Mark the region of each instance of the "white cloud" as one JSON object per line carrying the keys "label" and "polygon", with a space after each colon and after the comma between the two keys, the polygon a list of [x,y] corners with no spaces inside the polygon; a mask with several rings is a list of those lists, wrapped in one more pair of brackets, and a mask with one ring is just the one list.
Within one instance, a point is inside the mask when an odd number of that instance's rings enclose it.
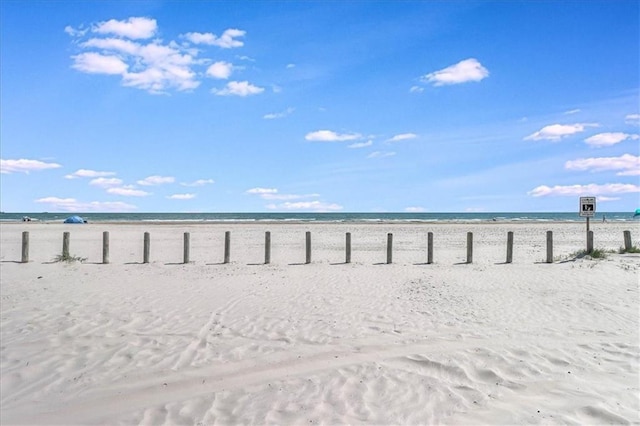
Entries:
{"label": "white cloud", "polygon": [[122,187],[108,188],[107,193],[124,196],[142,197],[146,196],[151,195],[150,193],[145,191],[136,189],[132,187],[128,186],[129,187]]}
{"label": "white cloud", "polygon": [[218,79],[228,79],[232,73],[233,69],[233,64],[223,61],[219,61],[214,63],[207,68],[206,74],[207,76]]}
{"label": "white cloud", "polygon": [[373,145],[373,141],[371,140],[370,140],[366,142],[358,142],[348,145],[348,148],[356,149],[371,146]]}
{"label": "white cloud", "polygon": [[147,186],[166,184],[175,182],[175,178],[173,177],[165,177],[161,176],[155,175],[154,176],[150,176],[136,182],[140,185]]}
{"label": "white cloud", "polygon": [[286,67],[287,69],[291,69],[296,67],[296,65],[292,63],[290,63],[286,65]]}
{"label": "white cloud", "polygon": [[565,124],[567,125],[557,124],[549,125],[544,127],[540,130],[524,138],[524,140],[543,140],[558,141],[564,138],[584,131],[588,127],[597,127],[600,125],[593,123],[577,123],[575,124]]}
{"label": "white cloud", "polygon": [[474,81],[480,81],[489,76],[489,71],[484,67],[475,58],[470,58],[448,67],[428,74],[422,77],[422,81],[438,86],[464,83]]}
{"label": "white cloud", "polygon": [[588,158],[569,161],[565,162],[565,168],[569,170],[589,170],[593,172],[612,170],[618,170],[617,176],[640,176],[640,157],[629,154],[625,154],[618,157],[610,157]]}
{"label": "white cloud", "polygon": [[130,17],[128,20],[119,21],[114,19],[104,22],[98,23],[92,30],[93,32],[103,34],[114,34],[118,36],[133,39],[146,39],[155,35],[157,28],[157,23],[155,19],[153,19],[142,17]]}
{"label": "white cloud", "polygon": [[355,133],[340,134],[333,131],[327,130],[321,130],[317,131],[308,133],[305,137],[306,140],[311,141],[327,142],[346,141],[361,139],[362,135]]}
{"label": "white cloud", "polygon": [[109,172],[97,171],[85,169],[80,169],[75,172],[65,176],[66,179],[85,178],[94,178],[112,176],[116,174],[115,172]]}
{"label": "white cloud", "polygon": [[581,109],[573,109],[564,112],[565,115],[572,115],[581,112]]}
{"label": "white cloud", "polygon": [[196,187],[203,186],[209,184],[214,184],[215,182],[214,180],[210,179],[200,179],[193,182],[187,183],[181,183],[182,186],[192,187]]}
{"label": "white cloud", "polygon": [[619,132],[612,132],[610,133],[603,133],[597,134],[586,139],[585,140],[586,143],[591,146],[598,147],[614,145],[628,139],[632,140],[636,140],[640,139],[640,136],[636,134],[630,134]]}
{"label": "white cloud", "polygon": [[196,197],[196,194],[190,193],[184,193],[182,194],[174,194],[166,197],[169,199],[180,200],[187,200],[192,199]]}
{"label": "white cloud", "polygon": [[73,68],[81,72],[97,74],[120,75],[127,73],[128,65],[117,56],[105,55],[93,52],[86,52],[72,57],[74,60]]}
{"label": "white cloud", "polygon": [[369,158],[384,158],[394,156],[396,155],[396,152],[387,152],[379,151],[375,151],[373,152],[366,157]]}
{"label": "white cloud", "polygon": [[258,187],[247,190],[246,193],[251,194],[255,194],[259,195],[266,194],[274,194],[278,192],[279,191],[275,188],[267,188]]}
{"label": "white cloud", "polygon": [[626,193],[631,193],[640,192],[640,185],[615,183],[616,184],[608,184],[600,185],[596,184],[580,185],[574,185],[562,186],[558,185],[551,187],[545,185],[539,186],[528,192],[528,194],[534,197],[549,196],[583,196],[594,195],[592,196]]}
{"label": "white cloud", "polygon": [[107,188],[122,185],[123,181],[121,179],[115,178],[110,178],[101,177],[93,179],[88,183],[91,185],[98,186],[103,188]]}
{"label": "white cloud", "polygon": [[417,138],[418,135],[417,135],[413,133],[406,133],[402,134],[398,134],[387,140],[387,142],[395,142],[412,139]]}
{"label": "white cloud", "polygon": [[220,37],[218,37],[211,33],[205,33],[191,32],[183,35],[184,38],[195,44],[214,45],[223,48],[234,48],[241,47],[245,44],[236,38],[244,37],[246,33],[245,31],[236,29],[226,29]]}
{"label": "white cloud", "polygon": [[32,171],[40,171],[48,169],[53,169],[63,167],[59,164],[55,163],[48,163],[37,160],[21,159],[14,160],[12,159],[4,160],[6,159],[0,159],[0,174],[25,173],[27,174]]}
{"label": "white cloud", "polygon": [[291,200],[309,198],[319,197],[319,194],[280,194],[276,188],[265,188],[257,187],[246,191],[246,193],[260,196],[262,199],[269,200]]}
{"label": "white cloud", "polygon": [[640,114],[629,114],[625,116],[625,122],[628,124],[640,125]]}
{"label": "white cloud", "polygon": [[[150,38],[158,28],[155,20],[144,18],[131,18],[125,21],[110,21],[94,26],[94,37],[77,45],[85,51],[72,57],[72,67],[81,72],[93,74],[119,75],[123,86],[145,90],[153,94],[162,94],[170,90],[187,91],[197,88],[201,83],[199,79],[200,75],[223,79],[229,78],[233,69],[232,65],[223,61],[214,62],[203,74],[196,68],[212,62],[208,59],[197,59],[200,50],[185,44],[179,44],[174,41],[166,43],[159,39],[136,41],[129,40]],[[245,34],[242,30],[228,30],[219,38],[214,37],[212,44],[237,47],[243,44],[234,38]],[[241,83],[236,87],[229,87],[223,90],[221,94],[237,94],[244,96],[265,90],[254,86],[247,86]],[[206,39],[206,34],[191,33],[194,39]],[[95,33],[110,35],[96,38]],[[79,34],[70,27],[67,32]]]}
{"label": "white cloud", "polygon": [[342,206],[334,203],[329,203],[318,201],[308,201],[304,202],[287,202],[280,204],[270,204],[266,207],[272,210],[300,210],[321,212],[336,211],[342,210],[344,208]]}
{"label": "white cloud", "polygon": [[407,207],[403,210],[405,210],[405,212],[415,213],[424,212],[426,211],[426,209],[422,207]]}
{"label": "white cloud", "polygon": [[212,89],[212,93],[213,93],[219,96],[239,96],[244,97],[259,94],[263,92],[265,89],[251,84],[247,81],[232,81],[226,84],[225,89]]}
{"label": "white cloud", "polygon": [[419,93],[424,92],[424,88],[419,86],[412,86],[409,90],[410,93]]}
{"label": "white cloud", "polygon": [[72,212],[113,212],[132,211],[137,209],[136,206],[122,202],[100,202],[96,201],[90,202],[80,202],[73,198],[46,197],[35,200],[35,202],[49,205],[48,210],[58,210]]}
{"label": "white cloud", "polygon": [[73,37],[81,37],[85,35],[87,33],[88,29],[80,28],[77,29],[70,26],[66,26],[63,31]]}
{"label": "white cloud", "polygon": [[266,114],[262,117],[265,119],[277,119],[286,117],[290,115],[294,112],[294,108],[287,108],[286,110],[278,113],[272,113]]}

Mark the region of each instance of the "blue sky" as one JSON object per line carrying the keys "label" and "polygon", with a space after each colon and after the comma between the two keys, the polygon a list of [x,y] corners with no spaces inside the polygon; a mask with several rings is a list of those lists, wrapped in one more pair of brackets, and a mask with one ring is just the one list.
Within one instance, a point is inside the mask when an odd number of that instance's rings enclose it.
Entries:
{"label": "blue sky", "polygon": [[636,0],[453,2],[385,1],[255,1],[251,2],[161,1],[1,1],[0,133],[2,166],[0,207],[3,211],[190,212],[335,211],[356,212],[577,211],[579,196],[597,196],[599,211],[631,211],[640,206],[640,4]]}

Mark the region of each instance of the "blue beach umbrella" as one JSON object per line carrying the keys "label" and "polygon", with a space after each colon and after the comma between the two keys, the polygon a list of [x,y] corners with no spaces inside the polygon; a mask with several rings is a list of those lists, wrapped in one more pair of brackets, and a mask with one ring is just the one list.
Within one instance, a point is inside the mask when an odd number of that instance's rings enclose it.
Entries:
{"label": "blue beach umbrella", "polygon": [[640,216],[640,208],[639,208],[635,210],[634,217],[636,217]]}
{"label": "blue beach umbrella", "polygon": [[70,216],[64,220],[64,223],[86,223],[86,221],[82,218],[78,216]]}

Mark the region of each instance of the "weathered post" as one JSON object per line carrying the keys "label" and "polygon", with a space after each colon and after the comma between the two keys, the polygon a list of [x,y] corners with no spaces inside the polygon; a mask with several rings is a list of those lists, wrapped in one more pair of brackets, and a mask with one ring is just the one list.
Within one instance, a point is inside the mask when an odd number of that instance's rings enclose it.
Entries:
{"label": "weathered post", "polygon": [[230,231],[225,231],[224,250],[224,263],[227,264],[230,262]]}
{"label": "weathered post", "polygon": [[587,234],[587,253],[590,254],[593,252],[594,248],[594,232],[590,230]]}
{"label": "weathered post", "polygon": [[348,232],[346,234],[346,254],[345,263],[350,263],[351,261],[351,234],[352,233]]}
{"label": "weathered post", "polygon": [[467,236],[467,259],[466,263],[469,264],[473,263],[473,233],[468,231]]}
{"label": "weathered post", "polygon": [[307,230],[306,235],[306,245],[305,243],[306,251],[305,249],[306,254],[306,258],[305,263],[307,264],[311,263],[311,232]]}
{"label": "weathered post", "polygon": [[269,264],[271,259],[271,234],[268,230],[265,233],[265,264]]}
{"label": "weathered post", "polygon": [[62,257],[64,261],[70,257],[69,251],[70,239],[70,233],[68,232],[63,232],[63,240]]}
{"label": "weathered post", "polygon": [[190,233],[188,232],[184,232],[183,241],[183,263],[187,265],[190,261]]}
{"label": "weathered post", "polygon": [[387,236],[387,256],[386,263],[391,265],[392,261],[393,234],[388,232]]}
{"label": "weathered post", "polygon": [[433,232],[428,232],[427,237],[427,264],[432,264],[433,262]]}
{"label": "weathered post", "polygon": [[546,236],[546,263],[553,263],[553,232],[551,231],[547,231]]}
{"label": "weathered post", "polygon": [[102,255],[102,263],[104,264],[108,264],[109,262],[109,232],[104,230],[103,234]]}
{"label": "weathered post", "polygon": [[624,238],[624,247],[627,252],[631,250],[632,248],[631,232],[627,230],[623,232]]}
{"label": "weathered post", "polygon": [[23,231],[22,234],[22,242],[21,259],[21,263],[28,263],[29,261],[29,232],[27,231]]}
{"label": "weathered post", "polygon": [[512,263],[513,257],[513,251],[514,233],[510,230],[507,235],[507,246],[506,263]]}
{"label": "weathered post", "polygon": [[149,232],[145,232],[144,235],[143,257],[143,263],[145,264],[149,263],[150,245],[150,236]]}

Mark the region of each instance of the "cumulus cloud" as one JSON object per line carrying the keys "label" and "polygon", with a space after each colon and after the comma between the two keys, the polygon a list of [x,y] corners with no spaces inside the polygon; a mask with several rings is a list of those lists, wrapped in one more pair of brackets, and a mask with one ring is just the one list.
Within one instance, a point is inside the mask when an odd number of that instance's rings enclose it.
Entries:
{"label": "cumulus cloud", "polygon": [[127,185],[126,187],[115,187],[107,189],[107,193],[112,194],[123,196],[138,197],[142,197],[146,196],[151,195],[150,193],[142,190],[136,189]]}
{"label": "cumulus cloud", "polygon": [[566,137],[585,131],[586,128],[591,127],[597,127],[600,125],[593,123],[576,123],[574,124],[556,124],[545,126],[540,130],[524,138],[524,140],[543,140],[558,141]]}
{"label": "cumulus cloud", "polygon": [[155,19],[143,17],[130,17],[129,19],[120,21],[113,19],[108,21],[99,23],[92,28],[92,32],[103,34],[111,34],[132,39],[145,39],[153,37],[157,30],[157,23]]}
{"label": "cumulus cloud", "polygon": [[598,147],[614,145],[628,139],[631,140],[636,140],[640,139],[640,136],[636,134],[630,134],[619,132],[612,132],[610,133],[603,133],[597,134],[586,139],[585,140],[586,143],[591,146]]}
{"label": "cumulus cloud", "polygon": [[192,187],[196,187],[203,186],[209,184],[214,184],[215,182],[214,180],[210,179],[201,179],[188,183],[181,183],[182,186]]}
{"label": "cumulus cloud", "polygon": [[290,211],[294,210],[301,211],[310,211],[321,212],[338,211],[344,209],[341,205],[333,203],[329,203],[318,201],[307,201],[303,202],[287,202],[279,204],[270,204],[266,207],[272,210],[286,210]]}
{"label": "cumulus cloud", "polygon": [[167,177],[155,175],[153,176],[149,176],[144,179],[137,181],[137,184],[145,186],[149,186],[165,184],[176,182],[174,177]]}
{"label": "cumulus cloud", "polygon": [[[158,29],[155,19],[134,17],[123,21],[111,20],[94,25],[92,29],[92,38],[76,43],[82,52],[72,56],[72,68],[84,73],[121,76],[121,85],[148,91],[154,94],[166,93],[171,90],[188,91],[197,88],[200,84],[199,76],[204,75],[214,78],[227,79],[231,74],[233,66],[227,62],[219,61],[210,65],[204,73],[196,69],[212,61],[208,59],[197,59],[201,49],[191,47],[188,42],[180,44],[173,41],[166,43],[159,39],[147,40],[155,35]],[[190,33],[182,36],[192,43],[214,45],[220,47],[240,47],[243,43],[235,38],[244,36],[245,32],[237,29],[226,30],[220,38],[210,33]],[[68,27],[64,31],[75,37],[84,37],[85,32]],[[226,89],[231,94],[236,94],[230,89]]]}
{"label": "cumulus cloud", "polygon": [[257,187],[246,191],[246,193],[260,196],[262,199],[269,200],[291,200],[309,198],[319,197],[319,194],[280,194],[276,188],[265,188]]}
{"label": "cumulus cloud", "polygon": [[294,108],[287,108],[285,111],[274,113],[265,114],[263,117],[265,119],[270,119],[268,120],[274,119],[278,119],[286,117],[290,115],[294,112]]}
{"label": "cumulus cloud", "polygon": [[233,71],[233,64],[223,61],[219,61],[214,63],[207,68],[206,75],[213,78],[218,79],[228,79]]}
{"label": "cumulus cloud", "polygon": [[121,186],[123,182],[121,179],[115,178],[110,178],[100,177],[98,178],[92,179],[89,183],[90,185],[99,186],[97,187],[107,188],[117,186]]}
{"label": "cumulus cloud", "polygon": [[79,211],[92,212],[119,212],[132,211],[138,208],[134,205],[122,202],[100,202],[96,201],[90,202],[80,202],[73,198],[43,197],[45,198],[36,199],[35,202],[48,205],[47,209],[57,211],[66,211],[75,212]]}
{"label": "cumulus cloud", "polygon": [[195,44],[214,45],[223,48],[234,48],[241,47],[245,44],[242,41],[237,39],[245,36],[246,32],[238,29],[226,29],[220,37],[217,36],[212,33],[206,33],[192,32],[184,34],[182,37]]}
{"label": "cumulus cloud", "polygon": [[430,83],[436,86],[458,84],[475,81],[476,82],[480,81],[489,76],[489,72],[476,58],[469,58],[443,69],[427,74],[420,79],[424,82]]}
{"label": "cumulus cloud", "polygon": [[565,168],[569,170],[589,170],[593,172],[612,170],[617,170],[619,176],[640,176],[640,157],[629,154],[625,154],[618,157],[610,157],[588,158],[574,160],[565,162]]}
{"label": "cumulus cloud", "polygon": [[625,116],[625,122],[628,124],[640,125],[640,114],[629,114]]}
{"label": "cumulus cloud", "polygon": [[373,145],[373,141],[371,140],[364,142],[358,142],[348,145],[348,148],[357,149],[371,146]]}
{"label": "cumulus cloud", "polygon": [[68,175],[64,175],[66,179],[85,178],[93,178],[113,176],[117,173],[113,172],[97,171],[86,169],[80,169]]}
{"label": "cumulus cloud", "polygon": [[625,193],[635,193],[640,192],[640,185],[630,184],[614,183],[612,184],[605,184],[601,185],[597,184],[579,185],[570,185],[564,186],[558,185],[551,187],[545,185],[539,186],[528,192],[528,195],[535,197],[550,196],[586,196],[591,195],[595,196]]}
{"label": "cumulus cloud", "polygon": [[329,130],[318,130],[320,131],[309,132],[304,138],[309,141],[328,142],[334,142],[355,140],[360,139],[363,135],[356,133],[346,133],[342,134]]}
{"label": "cumulus cloud", "polygon": [[396,155],[396,152],[388,151],[374,151],[367,156],[367,158],[384,158],[394,156]]}
{"label": "cumulus cloud", "polygon": [[213,93],[219,96],[237,96],[244,97],[259,94],[263,92],[264,88],[259,87],[252,84],[247,81],[231,81],[222,89],[212,89],[212,93]]}
{"label": "cumulus cloud", "polygon": [[184,193],[182,194],[175,194],[167,196],[166,198],[170,199],[179,200],[187,200],[192,199],[196,197],[196,194],[190,193]]}
{"label": "cumulus cloud", "polygon": [[28,174],[33,171],[39,171],[63,167],[59,164],[55,163],[49,163],[37,160],[23,159],[0,159],[0,173],[4,174],[19,173],[24,173]]}
{"label": "cumulus cloud", "polygon": [[418,135],[417,135],[413,133],[404,133],[402,134],[398,134],[387,140],[387,142],[395,142],[417,138]]}

